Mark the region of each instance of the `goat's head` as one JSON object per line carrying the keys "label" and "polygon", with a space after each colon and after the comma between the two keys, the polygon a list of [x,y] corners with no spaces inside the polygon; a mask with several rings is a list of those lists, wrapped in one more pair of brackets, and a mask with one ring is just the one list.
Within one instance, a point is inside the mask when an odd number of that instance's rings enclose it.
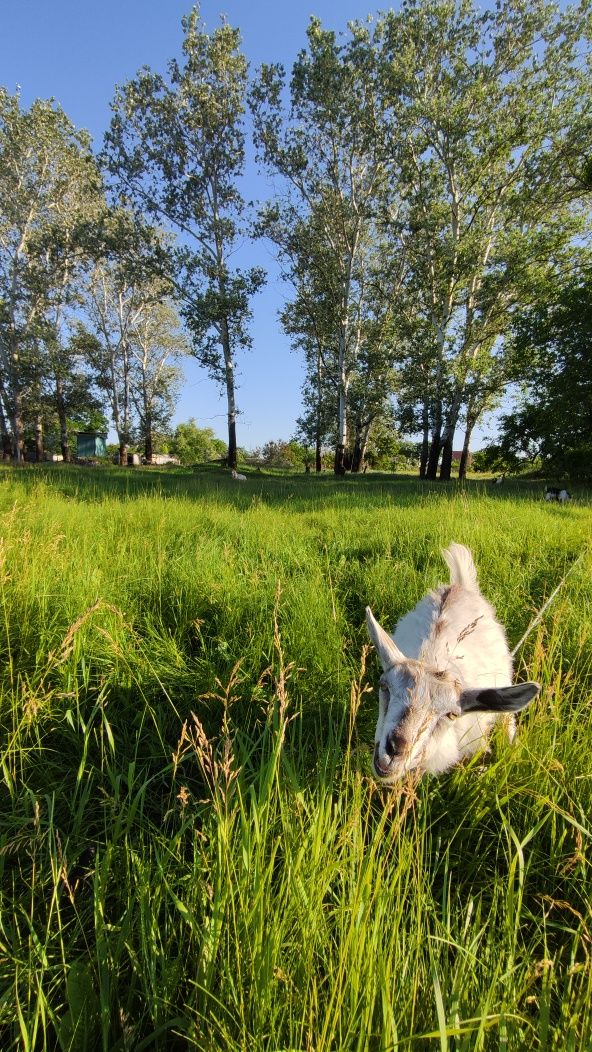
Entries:
{"label": "goat's head", "polygon": [[537,683],[525,683],[513,686],[467,689],[449,672],[430,668],[421,662],[408,659],[374,618],[368,607],[366,614],[368,630],[383,669],[379,691],[379,711],[376,731],[373,764],[375,774],[385,785],[394,782],[413,770],[425,771],[425,757],[432,738],[442,733],[448,723],[471,712],[501,713],[518,711],[526,706],[540,689]]}

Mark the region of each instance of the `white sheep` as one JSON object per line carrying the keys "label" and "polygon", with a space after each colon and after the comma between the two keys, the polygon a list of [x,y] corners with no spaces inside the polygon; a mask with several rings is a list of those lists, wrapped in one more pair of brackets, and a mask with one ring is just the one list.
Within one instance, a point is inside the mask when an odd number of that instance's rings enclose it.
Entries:
{"label": "white sheep", "polygon": [[232,478],[237,481],[245,481],[247,480],[245,475],[237,472],[233,469],[231,473],[232,474]]}
{"label": "white sheep", "polygon": [[513,713],[525,707],[538,694],[539,684],[529,682],[512,686],[512,661],[504,630],[496,619],[493,608],[480,592],[474,563],[470,551],[462,545],[453,543],[442,554],[450,569],[450,583],[428,594],[398,622],[392,637],[375,620],[369,606],[366,611],[367,627],[383,668],[379,694],[379,708],[373,763],[375,775],[384,784],[393,783],[410,771],[440,773],[485,746],[495,722],[504,712],[510,741],[516,732]]}

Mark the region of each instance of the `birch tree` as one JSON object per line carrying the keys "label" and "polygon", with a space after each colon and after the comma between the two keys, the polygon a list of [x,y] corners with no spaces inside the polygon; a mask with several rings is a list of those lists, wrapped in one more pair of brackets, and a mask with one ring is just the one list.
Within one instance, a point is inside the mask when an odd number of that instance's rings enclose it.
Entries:
{"label": "birch tree", "polygon": [[146,307],[132,327],[130,339],[131,367],[131,399],[137,416],[139,437],[143,444],[146,463],[152,463],[155,430],[166,428],[174,411],[176,398],[182,378],[182,372],[177,363],[190,349],[186,336],[181,330],[177,312],[170,302],[156,302]]}
{"label": "birch tree", "polygon": [[76,273],[81,251],[78,231],[100,199],[100,185],[87,134],[76,130],[61,109],[50,101],[36,100],[27,112],[21,106],[20,98],[0,89],[0,398],[2,402],[5,433],[8,421],[15,460],[22,460],[26,408],[41,383],[53,377],[53,392],[60,420],[64,456],[68,454],[66,427],[67,406],[64,395],[73,363],[67,361],[66,341],[59,337],[64,312],[75,296]]}
{"label": "birch tree", "polygon": [[108,402],[112,423],[117,435],[120,465],[126,465],[129,445],[131,440],[133,407],[131,393],[132,371],[132,342],[134,329],[146,308],[146,299],[138,294],[138,288],[115,267],[104,261],[95,266],[89,278],[86,300],[86,326],[80,325],[77,343],[89,361],[93,374],[94,382]]}

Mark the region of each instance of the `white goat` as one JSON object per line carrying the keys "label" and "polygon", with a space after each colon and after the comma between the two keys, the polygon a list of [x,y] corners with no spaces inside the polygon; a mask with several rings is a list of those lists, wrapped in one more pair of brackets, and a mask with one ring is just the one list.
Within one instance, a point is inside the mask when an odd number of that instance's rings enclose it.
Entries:
{"label": "white goat", "polygon": [[366,611],[367,627],[383,668],[379,694],[379,708],[373,763],[375,774],[385,784],[393,783],[409,771],[440,773],[485,746],[495,721],[505,712],[510,741],[516,732],[513,713],[525,707],[537,694],[539,685],[531,682],[512,686],[512,662],[504,630],[496,619],[493,608],[480,593],[475,566],[470,551],[462,545],[454,543],[442,555],[450,569],[450,584],[429,593],[399,621],[392,638],[376,621],[369,607]]}
{"label": "white goat", "polygon": [[232,478],[237,481],[245,481],[247,480],[245,475],[243,474],[238,473],[233,469],[231,473],[232,474]]}
{"label": "white goat", "polygon": [[545,492],[545,501],[555,501],[561,503],[571,500],[571,495],[567,489],[547,486]]}

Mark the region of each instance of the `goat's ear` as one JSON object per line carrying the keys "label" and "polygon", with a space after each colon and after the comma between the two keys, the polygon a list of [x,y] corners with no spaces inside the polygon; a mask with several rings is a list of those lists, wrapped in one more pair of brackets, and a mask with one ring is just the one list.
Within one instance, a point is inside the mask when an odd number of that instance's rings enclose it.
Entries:
{"label": "goat's ear", "polygon": [[366,621],[368,630],[371,640],[375,647],[382,666],[385,671],[394,665],[406,661],[405,656],[399,649],[394,642],[392,638],[380,625],[373,616],[371,609],[367,606],[366,611]]}
{"label": "goat's ear", "polygon": [[533,682],[527,682],[505,687],[468,690],[462,693],[459,702],[463,714],[471,711],[496,712],[516,712],[526,707],[540,691],[540,685]]}

